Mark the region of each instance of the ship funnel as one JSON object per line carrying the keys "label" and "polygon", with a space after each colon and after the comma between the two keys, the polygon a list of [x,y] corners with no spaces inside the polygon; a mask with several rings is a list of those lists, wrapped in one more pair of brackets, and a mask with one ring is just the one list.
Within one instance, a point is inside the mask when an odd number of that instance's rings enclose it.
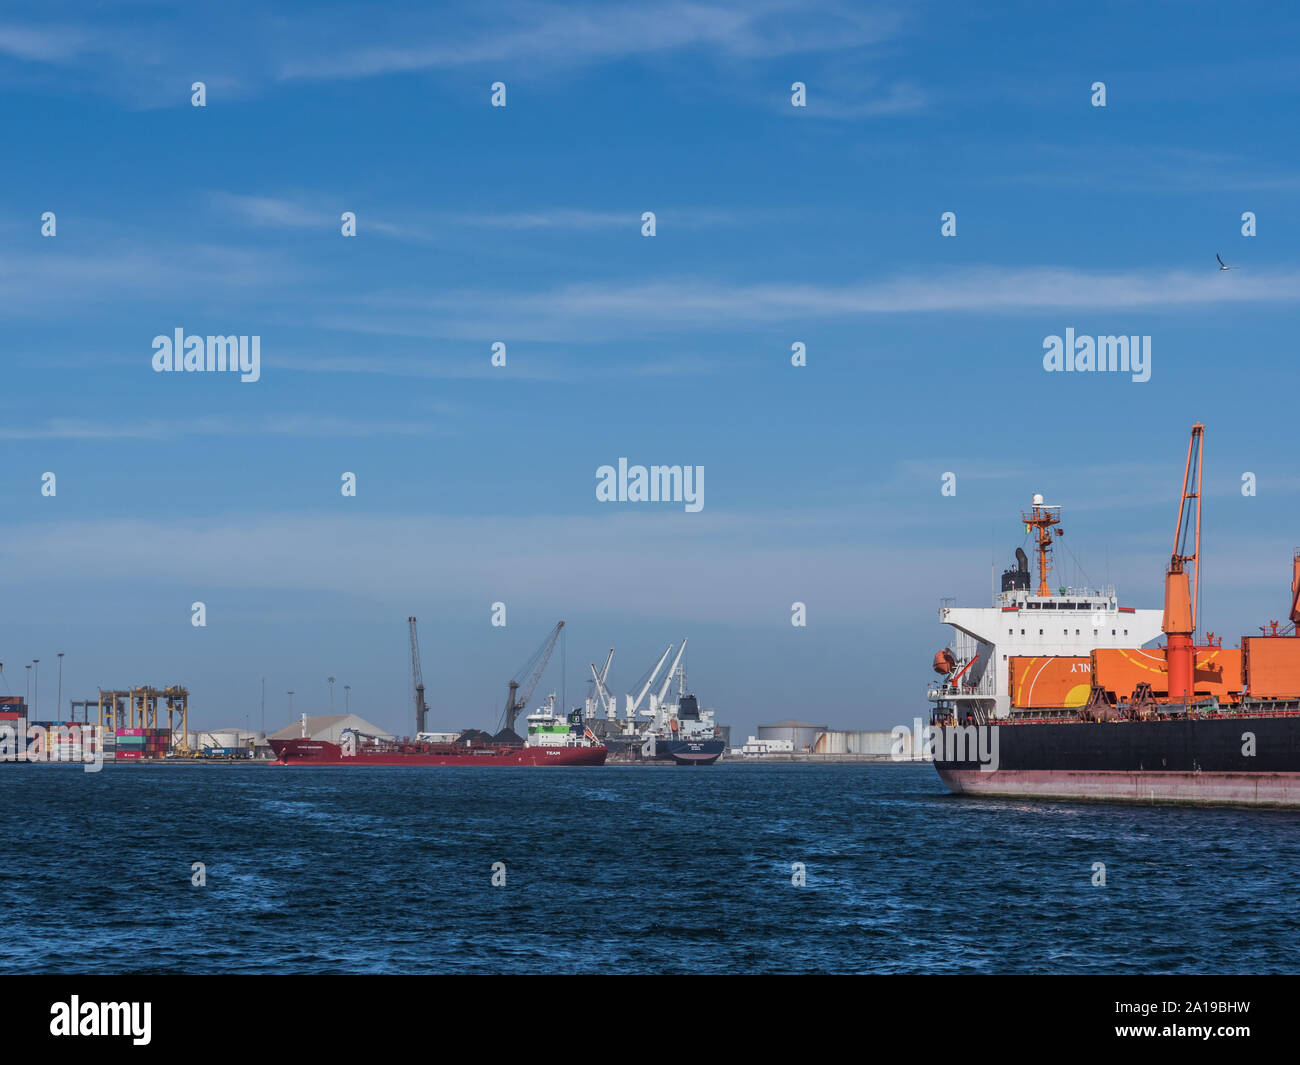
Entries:
{"label": "ship funnel", "polygon": [[1022,548],[1017,547],[1015,552],[1019,571],[1023,573],[1027,573],[1029,568],[1028,558]]}

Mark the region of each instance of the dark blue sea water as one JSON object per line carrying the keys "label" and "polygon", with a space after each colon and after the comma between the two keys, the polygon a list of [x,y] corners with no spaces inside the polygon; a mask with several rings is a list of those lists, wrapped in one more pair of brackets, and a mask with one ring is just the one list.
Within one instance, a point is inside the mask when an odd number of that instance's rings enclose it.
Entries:
{"label": "dark blue sea water", "polygon": [[[1299,947],[1300,813],[961,799],[948,796],[930,766],[719,766],[707,769],[611,767],[596,769],[279,769],[260,766],[111,766],[96,775],[61,766],[0,766],[0,972],[396,972],[1094,972],[1291,972]],[[191,886],[191,863],[206,862],[207,886]],[[490,885],[494,862],[506,863],[506,886]],[[1094,862],[1105,862],[1107,886],[1092,886]],[[791,885],[794,862],[806,864],[806,886]]]}

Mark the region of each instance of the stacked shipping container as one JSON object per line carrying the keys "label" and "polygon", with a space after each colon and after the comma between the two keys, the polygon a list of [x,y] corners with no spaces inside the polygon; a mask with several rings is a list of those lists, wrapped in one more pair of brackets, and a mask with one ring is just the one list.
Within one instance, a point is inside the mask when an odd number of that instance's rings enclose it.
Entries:
{"label": "stacked shipping container", "polygon": [[33,756],[43,761],[82,762],[89,758],[94,759],[100,738],[100,731],[98,725],[75,721],[30,721],[27,727],[43,729],[43,734],[30,738]]}
{"label": "stacked shipping container", "polygon": [[159,758],[165,757],[170,752],[171,742],[171,734],[169,729],[120,728],[115,731],[115,760],[133,760]]}
{"label": "stacked shipping container", "polygon": [[26,761],[26,707],[20,697],[2,697],[0,701],[0,762]]}

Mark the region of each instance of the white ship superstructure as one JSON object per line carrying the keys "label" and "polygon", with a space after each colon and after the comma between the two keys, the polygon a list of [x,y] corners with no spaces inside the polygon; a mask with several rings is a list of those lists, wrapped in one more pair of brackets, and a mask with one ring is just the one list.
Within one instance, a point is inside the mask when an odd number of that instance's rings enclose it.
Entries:
{"label": "white ship superstructure", "polygon": [[1084,658],[1097,648],[1138,648],[1162,635],[1163,610],[1120,606],[1113,586],[1094,589],[1068,587],[1054,595],[1047,582],[1054,532],[1059,538],[1059,505],[1044,505],[1042,495],[1034,495],[1032,510],[1021,515],[1027,532],[1035,536],[1040,571],[1037,589],[1031,589],[1027,555],[1017,548],[1018,566],[1003,572],[1001,586],[990,607],[974,608],[943,605],[939,611],[940,621],[954,628],[952,645],[935,655],[935,670],[944,678],[931,686],[926,696],[941,709],[951,710],[959,723],[969,715],[977,722],[1006,717],[1011,713],[1009,662],[1013,657],[1070,656]]}

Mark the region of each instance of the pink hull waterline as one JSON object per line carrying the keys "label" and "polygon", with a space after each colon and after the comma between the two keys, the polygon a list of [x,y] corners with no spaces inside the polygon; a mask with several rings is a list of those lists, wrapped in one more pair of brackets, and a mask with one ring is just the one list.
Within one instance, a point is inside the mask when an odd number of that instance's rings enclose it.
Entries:
{"label": "pink hull waterline", "polygon": [[1001,770],[987,773],[974,769],[939,768],[938,773],[952,793],[980,796],[1144,802],[1197,803],[1300,807],[1300,773],[1147,772],[1036,770]]}

